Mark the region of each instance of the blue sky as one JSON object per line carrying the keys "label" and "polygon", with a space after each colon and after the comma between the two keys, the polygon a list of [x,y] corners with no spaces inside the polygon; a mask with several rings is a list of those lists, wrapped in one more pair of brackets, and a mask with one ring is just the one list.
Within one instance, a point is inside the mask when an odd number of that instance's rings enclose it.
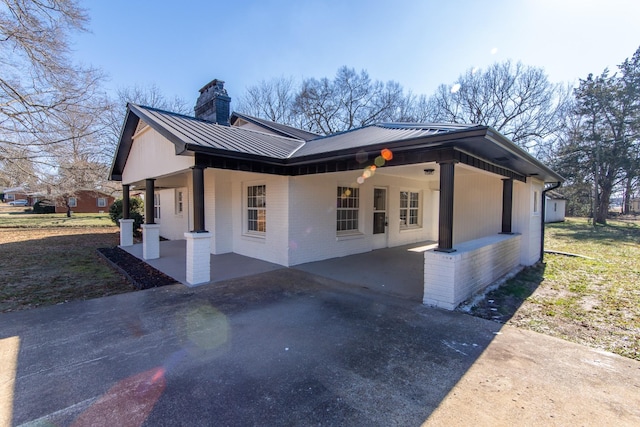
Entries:
{"label": "blue sky", "polygon": [[100,68],[108,75],[107,89],[111,91],[123,86],[155,84],[169,97],[178,96],[194,105],[200,88],[214,78],[222,79],[232,99],[240,96],[246,87],[274,77],[333,77],[340,66],[345,65],[359,70],[366,69],[373,80],[394,80],[415,94],[431,94],[440,83],[450,84],[467,69],[509,59],[544,68],[553,82],[575,82],[591,73],[598,74],[606,67],[613,69],[640,46],[640,0],[427,0],[417,1],[395,0],[305,0],[289,1],[279,0],[245,1],[189,0],[178,2],[151,0],[99,0],[84,2],[91,18],[90,32],[74,36],[74,57],[78,62]]}

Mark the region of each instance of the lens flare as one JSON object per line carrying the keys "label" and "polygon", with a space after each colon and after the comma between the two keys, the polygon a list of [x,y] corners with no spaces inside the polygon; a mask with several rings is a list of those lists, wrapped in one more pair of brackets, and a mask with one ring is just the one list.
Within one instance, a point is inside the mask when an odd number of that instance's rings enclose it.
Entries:
{"label": "lens flare", "polygon": [[366,152],[362,151],[360,151],[356,153],[356,161],[361,164],[364,163],[368,160],[368,156]]}
{"label": "lens flare", "polygon": [[384,160],[389,161],[393,158],[393,155],[391,150],[385,148],[381,150],[381,156],[382,156]]}
{"label": "lens flare", "polygon": [[357,183],[361,185],[364,184],[365,180],[365,178],[361,176],[357,178]]}
{"label": "lens flare", "polygon": [[188,346],[192,346],[198,349],[209,350],[217,348],[223,345],[228,341],[229,333],[228,317],[210,305],[204,303],[186,312],[181,313],[182,318],[177,320],[182,327],[183,338],[188,342]]}
{"label": "lens flare", "polygon": [[456,93],[460,90],[461,86],[459,83],[457,83],[453,85],[451,89],[451,93]]}
{"label": "lens flare", "polygon": [[374,163],[376,167],[380,167],[384,166],[385,162],[386,162],[384,158],[381,156],[377,156],[374,162]]}

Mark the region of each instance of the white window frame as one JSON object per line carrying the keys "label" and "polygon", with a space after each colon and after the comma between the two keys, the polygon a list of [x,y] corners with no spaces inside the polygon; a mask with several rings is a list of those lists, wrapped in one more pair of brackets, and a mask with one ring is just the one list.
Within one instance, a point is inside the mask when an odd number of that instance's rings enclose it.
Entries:
{"label": "white window frame", "polygon": [[77,198],[75,197],[69,197],[68,200],[68,206],[71,208],[77,207]]}
{"label": "white window frame", "polygon": [[184,209],[184,191],[181,189],[176,189],[175,192],[175,213],[176,215],[180,215],[183,213]]}
{"label": "white window frame", "polygon": [[268,217],[267,206],[268,199],[267,190],[267,186],[265,182],[253,182],[244,184],[243,209],[244,214],[243,227],[244,234],[255,237],[265,237],[267,232]]}
{"label": "white window frame", "polygon": [[[399,224],[400,230],[405,230],[421,228],[422,226],[421,216],[422,206],[422,196],[419,190],[401,189],[399,196]],[[403,207],[402,194],[407,192],[407,205]],[[411,223],[409,219],[413,218],[411,214],[415,214],[415,223]],[[403,212],[404,211],[407,222],[405,223],[402,222]],[[415,200],[416,206],[411,206],[414,199],[411,197],[415,195]]]}
{"label": "white window frame", "polygon": [[161,206],[160,193],[155,192],[154,195],[153,201],[154,207],[154,220],[157,219],[161,219]]}
{"label": "white window frame", "polygon": [[357,234],[361,234],[361,229],[362,221],[360,221],[360,188],[349,185],[338,185],[336,188],[336,230],[337,236]]}
{"label": "white window frame", "polygon": [[103,197],[98,197],[97,200],[97,207],[103,207],[101,208],[107,207],[107,198]]}

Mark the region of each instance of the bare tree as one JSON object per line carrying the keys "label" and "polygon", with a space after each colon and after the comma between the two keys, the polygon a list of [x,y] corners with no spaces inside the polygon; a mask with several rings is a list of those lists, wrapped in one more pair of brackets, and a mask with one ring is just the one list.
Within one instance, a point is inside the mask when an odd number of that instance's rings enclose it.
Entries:
{"label": "bare tree", "polygon": [[392,81],[385,83],[371,80],[367,72],[363,70],[358,74],[354,69],[343,66],[338,71],[334,79],[323,78],[319,80],[312,78],[304,80],[295,100],[294,108],[297,114],[302,117],[306,128],[312,131],[325,134],[330,134],[363,126],[382,121],[396,121],[408,118],[411,110],[411,95],[405,95],[403,89],[399,83]]}
{"label": "bare tree", "polygon": [[69,34],[74,31],[84,31],[88,18],[84,11],[75,0],[1,0],[0,15],[0,163],[3,171],[12,170],[15,174],[13,181],[38,180],[38,173],[51,166],[51,151],[48,147],[66,139],[62,117],[71,108],[87,105],[86,100],[91,99],[103,76],[95,70],[74,65],[69,59]]}
{"label": "bare tree", "polygon": [[566,113],[567,103],[570,98],[570,91],[559,84],[552,84],[542,69],[528,66],[518,63],[514,65],[509,61],[493,64],[486,71],[471,69],[459,77],[453,85],[440,85],[433,96],[429,98],[430,121],[477,124],[491,126],[521,146],[531,150],[558,131],[560,118]]}
{"label": "bare tree", "polygon": [[193,112],[192,107],[189,107],[185,100],[177,96],[170,98],[166,97],[156,84],[152,83],[145,86],[137,85],[118,89],[115,99],[104,100],[105,113],[102,120],[107,131],[103,138],[105,151],[109,162],[115,152],[124,120],[127,104],[131,103],[187,115]]}
{"label": "bare tree", "polygon": [[263,80],[257,84],[247,88],[245,93],[240,98],[237,106],[237,110],[246,114],[275,122],[294,126],[298,123],[293,108],[297,89],[295,81],[293,77],[281,77],[268,80]]}

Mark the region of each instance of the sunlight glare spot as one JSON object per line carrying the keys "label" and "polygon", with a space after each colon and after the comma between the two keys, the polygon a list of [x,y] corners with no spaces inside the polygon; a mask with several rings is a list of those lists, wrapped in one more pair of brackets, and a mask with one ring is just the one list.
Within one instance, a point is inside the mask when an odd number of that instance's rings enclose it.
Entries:
{"label": "sunlight glare spot", "polygon": [[490,53],[493,55],[494,55],[498,52],[498,48],[496,47],[495,47],[491,49]]}
{"label": "sunlight glare spot", "polygon": [[457,83],[453,85],[451,89],[451,93],[456,93],[460,90],[461,86],[460,83]]}
{"label": "sunlight glare spot", "polygon": [[229,326],[227,318],[223,313],[211,306],[203,303],[203,304],[183,314],[184,316],[180,321],[183,327],[183,337],[188,340],[190,344],[195,345],[197,348],[210,350],[224,345],[228,340],[229,330]]}
{"label": "sunlight glare spot", "polygon": [[20,344],[20,340],[19,336],[14,336],[0,339],[0,426],[11,426],[14,395],[15,382],[17,370],[18,355]]}

